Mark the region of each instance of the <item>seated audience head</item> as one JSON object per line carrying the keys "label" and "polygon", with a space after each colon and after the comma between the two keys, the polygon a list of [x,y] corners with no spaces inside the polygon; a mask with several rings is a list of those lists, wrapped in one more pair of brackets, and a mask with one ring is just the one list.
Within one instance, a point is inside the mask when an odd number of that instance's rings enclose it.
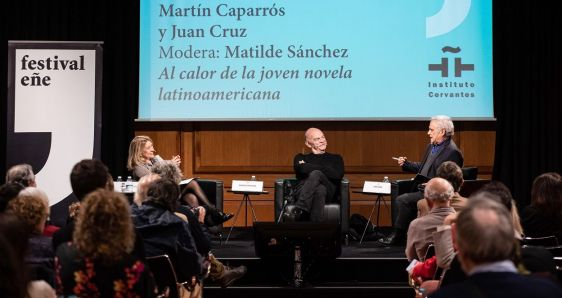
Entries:
{"label": "seated audience head", "polygon": [[109,188],[110,182],[112,180],[107,168],[101,161],[92,159],[84,159],[76,164],[73,168],[70,175],[71,187],[77,199],[81,201],[87,194],[99,188]]}
{"label": "seated audience head", "polygon": [[153,142],[150,137],[146,136],[137,136],[130,142],[129,149],[129,153],[128,157],[127,166],[128,170],[133,170],[135,166],[144,164],[151,159],[154,158],[155,151],[153,146]]}
{"label": "seated audience head", "polygon": [[455,192],[459,192],[460,188],[464,182],[462,170],[455,162],[451,161],[445,161],[438,167],[437,172],[437,176],[446,180],[452,185]]}
{"label": "seated audience head", "polygon": [[165,160],[155,164],[151,169],[152,173],[159,175],[163,179],[167,179],[173,181],[178,185],[181,181],[183,176],[181,171],[177,164],[170,160]]}
{"label": "seated audience head", "polygon": [[35,187],[36,185],[35,176],[31,165],[27,164],[20,164],[13,166],[7,171],[6,178],[6,183],[19,183],[26,187],[30,187],[28,186]]}
{"label": "seated audience head", "polygon": [[309,128],[305,133],[305,145],[312,150],[312,153],[317,154],[321,154],[325,152],[327,147],[327,141],[323,133],[320,129],[314,128]]}
{"label": "seated audience head", "polygon": [[73,233],[73,241],[78,249],[84,256],[88,256],[97,261],[108,264],[117,261],[126,254],[131,252],[133,248],[135,236],[128,201],[122,194],[104,189],[99,189],[86,195],[81,204],[81,209],[77,219],[76,226]]}
{"label": "seated audience head", "polygon": [[27,292],[27,283],[28,279],[26,275],[26,267],[24,263],[24,259],[28,246],[28,230],[26,226],[16,215],[9,213],[0,213],[0,291],[3,297],[28,297]]}
{"label": "seated audience head", "polygon": [[499,181],[492,181],[485,185],[471,197],[478,196],[483,193],[487,193],[487,197],[494,200],[503,205],[504,205],[511,214],[512,220],[516,234],[516,237],[521,238],[521,235],[523,235],[523,229],[520,223],[520,219],[518,210],[515,202],[509,189],[506,185]]}
{"label": "seated audience head", "polygon": [[442,178],[437,177],[432,179],[426,184],[424,192],[424,196],[427,200],[430,207],[435,206],[447,206],[452,198],[454,191],[452,185],[446,180]]}
{"label": "seated audience head", "polygon": [[167,179],[161,179],[154,182],[148,187],[147,194],[147,200],[144,202],[149,202],[160,206],[169,211],[174,212],[176,208],[177,202],[179,195],[179,186],[174,181]]}
{"label": "seated audience head", "polygon": [[27,187],[19,193],[17,197],[8,203],[7,211],[16,215],[21,221],[25,223],[30,233],[38,234],[42,234],[47,220],[49,216],[49,203],[48,198],[45,192],[35,187]]}
{"label": "seated audience head", "polygon": [[134,195],[134,201],[139,207],[147,198],[147,191],[150,185],[161,178],[159,175],[155,174],[150,174],[140,178],[140,179],[137,186],[137,190]]}
{"label": "seated audience head", "polygon": [[492,181],[484,185],[481,189],[477,191],[474,195],[477,195],[481,193],[488,193],[493,195],[496,197],[488,196],[488,197],[497,201],[502,204],[506,207],[508,211],[511,211],[513,207],[512,208],[513,199],[512,195],[508,187],[503,183],[499,181]]}
{"label": "seated audience head", "polygon": [[562,217],[562,178],[558,173],[551,172],[545,173],[539,176],[534,180],[531,192],[531,205],[544,214],[551,214],[557,217]]}
{"label": "seated audience head", "polygon": [[445,140],[451,138],[454,134],[454,126],[453,122],[449,116],[442,115],[432,116],[431,118],[428,131],[428,135],[430,136],[430,141],[432,144],[436,144],[440,143]]}
{"label": "seated audience head", "polygon": [[471,273],[473,266],[500,261],[510,260],[516,250],[516,242],[513,231],[514,230],[510,214],[506,208],[501,204],[494,200],[487,198],[488,193],[482,193],[479,197],[471,198],[467,206],[458,216],[456,223],[453,227],[456,231],[455,240],[459,258],[463,269],[467,273]]}
{"label": "seated audience head", "polygon": [[16,198],[20,191],[24,189],[25,188],[22,184],[18,183],[7,183],[1,186],[0,187],[0,213],[4,212],[5,211],[8,204],[12,199]]}

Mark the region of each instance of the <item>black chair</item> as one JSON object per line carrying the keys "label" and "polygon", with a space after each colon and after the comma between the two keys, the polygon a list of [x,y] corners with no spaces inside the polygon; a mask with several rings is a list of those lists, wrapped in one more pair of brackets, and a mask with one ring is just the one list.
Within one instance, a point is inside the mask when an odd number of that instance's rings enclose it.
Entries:
{"label": "black chair", "polygon": [[555,236],[551,235],[552,236],[538,237],[524,237],[521,241],[521,245],[524,246],[535,246],[550,247],[554,247],[559,246],[558,240]]}
{"label": "black chair", "polygon": [[158,289],[158,293],[162,294],[166,297],[180,297],[180,292],[188,288],[192,290],[191,281],[179,281],[173,265],[169,256],[167,255],[159,255],[157,256],[146,257],[146,261],[153,275]]}
{"label": "black chair", "polygon": [[[341,231],[343,235],[347,236],[349,231],[349,218],[350,206],[349,185],[349,181],[345,178],[343,178],[339,187],[339,191],[337,195],[337,202],[327,202],[324,209],[324,215],[327,222],[336,221],[341,224]],[[292,189],[297,182],[296,178],[285,178],[275,180],[274,207],[275,221],[279,220],[282,213],[285,199],[292,195]]]}
{"label": "black chair", "polygon": [[[202,189],[211,203],[215,205],[216,209],[222,212],[224,207],[223,196],[223,191],[224,187],[223,185],[223,181],[219,180],[205,179],[199,179],[198,177],[197,181],[199,185]],[[223,224],[211,227],[208,228],[209,232],[219,236],[222,240],[222,234]]]}
{"label": "black chair", "polygon": [[465,180],[477,180],[478,172],[478,168],[476,167],[464,167],[462,168],[463,178]]}
{"label": "black chair", "polygon": [[553,247],[545,247],[547,250],[551,252],[554,257],[562,257],[562,246],[555,246]]}

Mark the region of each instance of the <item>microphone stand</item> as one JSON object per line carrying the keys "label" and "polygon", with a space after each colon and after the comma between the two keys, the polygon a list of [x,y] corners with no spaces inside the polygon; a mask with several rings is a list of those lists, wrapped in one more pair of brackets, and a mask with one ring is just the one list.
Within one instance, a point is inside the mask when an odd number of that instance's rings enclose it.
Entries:
{"label": "microphone stand", "polygon": [[284,213],[284,210],[288,203],[288,199],[285,199],[283,204],[281,210],[280,214],[277,220],[277,224],[280,223],[282,217]]}
{"label": "microphone stand", "polygon": [[292,186],[290,182],[287,182],[286,186],[285,184],[284,187],[284,193],[288,193],[284,198],[284,202],[280,211],[280,214],[277,220],[277,224],[279,224],[284,213],[284,211],[290,199],[292,200],[293,192]]}

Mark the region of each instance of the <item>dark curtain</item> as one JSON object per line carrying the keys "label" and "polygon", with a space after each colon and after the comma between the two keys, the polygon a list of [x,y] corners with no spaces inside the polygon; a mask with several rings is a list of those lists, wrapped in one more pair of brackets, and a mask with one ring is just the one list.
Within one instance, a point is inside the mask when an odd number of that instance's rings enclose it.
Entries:
{"label": "dark curtain", "polygon": [[527,1],[523,4],[507,1],[494,1],[494,107],[497,120],[495,160],[493,178],[505,183],[511,190],[520,208],[530,203],[530,191],[534,177],[549,171],[561,172],[562,160],[561,154],[562,128],[561,106],[562,94],[562,11],[555,2],[543,1]]}
{"label": "dark curtain", "polygon": [[[2,40],[0,64],[0,81],[4,98],[7,94],[7,40],[96,41],[103,41],[102,125],[101,158],[114,176],[126,176],[126,164],[128,144],[134,133],[133,122],[137,115],[138,97],[138,61],[139,1],[93,1],[89,0],[81,1],[64,0],[60,1],[51,0],[47,1],[11,0],[2,4]],[[5,117],[1,119],[2,142],[0,170],[5,174]],[[0,115],[6,115],[6,100],[2,100]]]}
{"label": "dark curtain", "polygon": [[[493,178],[507,183],[521,207],[528,204],[531,185],[534,178],[543,172],[552,171],[560,172],[562,164],[561,152],[562,124],[561,110],[562,66],[562,10],[557,8],[557,1],[528,1],[523,3],[495,0],[494,8],[494,105],[497,122],[497,133],[494,171]],[[6,81],[7,69],[7,40],[98,40],[104,42],[102,158],[114,175],[124,175],[128,141],[133,137],[133,121],[137,114],[138,82],[138,45],[139,1],[70,1],[46,1],[10,0],[2,6],[2,35],[3,43],[0,59],[0,82],[5,97],[7,93]],[[3,119],[0,123],[3,143],[5,143],[5,124]],[[5,100],[2,100],[1,115],[5,115]],[[1,156],[5,156],[4,146],[0,146]],[[3,157],[0,169],[5,170]]]}

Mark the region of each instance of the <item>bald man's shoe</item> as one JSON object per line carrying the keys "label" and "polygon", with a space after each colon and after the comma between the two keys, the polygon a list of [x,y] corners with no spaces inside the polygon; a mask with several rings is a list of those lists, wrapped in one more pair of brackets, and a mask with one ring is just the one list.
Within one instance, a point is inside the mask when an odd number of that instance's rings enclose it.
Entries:
{"label": "bald man's shoe", "polygon": [[406,234],[403,232],[396,230],[395,230],[388,236],[384,238],[378,240],[379,243],[384,245],[391,246],[401,246],[406,244]]}

